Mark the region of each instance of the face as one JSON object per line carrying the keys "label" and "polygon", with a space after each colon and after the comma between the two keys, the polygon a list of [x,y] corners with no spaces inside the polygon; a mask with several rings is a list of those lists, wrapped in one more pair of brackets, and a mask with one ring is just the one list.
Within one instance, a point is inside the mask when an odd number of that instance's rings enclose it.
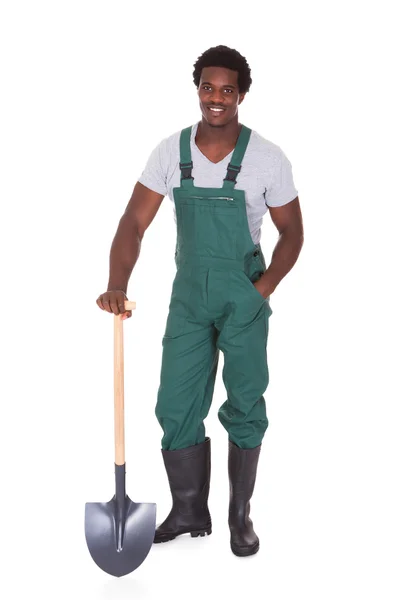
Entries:
{"label": "face", "polygon": [[[239,94],[238,81],[238,72],[226,68],[218,67],[204,67],[202,71],[198,91],[201,113],[209,125],[215,127],[222,127],[231,121],[238,114],[238,107],[244,99],[245,93]],[[211,110],[212,108],[221,109],[223,110]]]}

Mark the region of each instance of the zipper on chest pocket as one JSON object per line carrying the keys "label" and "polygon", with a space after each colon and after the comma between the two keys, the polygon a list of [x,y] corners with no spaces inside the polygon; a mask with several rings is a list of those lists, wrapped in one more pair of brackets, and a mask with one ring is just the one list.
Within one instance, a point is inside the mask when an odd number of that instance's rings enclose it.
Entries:
{"label": "zipper on chest pocket", "polygon": [[209,200],[220,200],[233,201],[233,197],[217,196],[204,197],[202,196],[191,196],[189,197],[194,199]]}

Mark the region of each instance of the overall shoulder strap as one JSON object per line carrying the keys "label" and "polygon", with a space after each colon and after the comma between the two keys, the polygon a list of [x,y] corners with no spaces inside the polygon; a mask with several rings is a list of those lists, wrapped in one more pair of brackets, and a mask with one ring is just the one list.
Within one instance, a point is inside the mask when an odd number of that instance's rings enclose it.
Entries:
{"label": "overall shoulder strap", "polygon": [[193,181],[192,172],[193,164],[191,154],[190,142],[192,130],[192,126],[189,126],[181,131],[180,138],[180,160],[179,164],[181,172],[181,186],[187,187],[189,185],[193,186]]}
{"label": "overall shoulder strap", "polygon": [[244,125],[242,125],[241,131],[238,138],[231,161],[228,165],[226,177],[225,176],[223,187],[225,188],[232,189],[236,183],[236,178],[239,173],[241,169],[241,164],[246,151],[251,134],[252,130]]}

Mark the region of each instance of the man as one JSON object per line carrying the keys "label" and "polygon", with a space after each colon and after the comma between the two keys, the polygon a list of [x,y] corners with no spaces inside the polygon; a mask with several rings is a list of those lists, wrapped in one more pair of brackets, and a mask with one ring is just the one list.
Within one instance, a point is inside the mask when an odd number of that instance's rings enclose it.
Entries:
{"label": "man", "polygon": [[[108,290],[96,300],[101,309],[128,317],[132,315],[123,311],[128,281],[138,258],[143,237],[166,194],[173,200],[177,232],[175,259],[177,270],[174,281],[164,337],[160,384],[155,412],[163,431],[161,449],[173,500],[172,509],[163,523],[156,528],[155,542],[165,542],[187,532],[193,537],[211,533],[211,518],[208,506],[210,475],[210,438],[206,437],[204,424],[212,399],[220,349],[224,355],[223,379],[228,396],[217,414],[228,435],[228,469],[230,485],[229,522],[231,549],[236,556],[247,556],[259,551],[259,541],[250,518],[250,499],[253,493],[262,440],[268,425],[264,395],[269,380],[266,349],[270,314],[270,296],[297,260],[303,243],[302,215],[289,161],[279,147],[238,122],[238,109],[251,85],[250,69],[245,58],[236,51],[225,46],[218,46],[205,51],[194,65],[193,80],[197,88],[202,116],[201,121],[162,140],[152,153],[121,219],[111,248]],[[259,242],[263,217],[267,210],[280,235],[267,268]]]}

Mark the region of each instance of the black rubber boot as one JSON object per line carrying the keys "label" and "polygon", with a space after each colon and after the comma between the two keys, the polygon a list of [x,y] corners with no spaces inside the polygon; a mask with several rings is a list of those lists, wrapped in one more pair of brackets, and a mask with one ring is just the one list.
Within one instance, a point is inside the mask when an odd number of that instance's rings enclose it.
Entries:
{"label": "black rubber boot", "polygon": [[208,506],[208,499],[210,483],[211,462],[210,453],[210,438],[206,438],[204,442],[183,449],[173,450],[162,450],[163,457],[172,496],[173,506],[166,520],[156,529],[154,543],[170,541],[180,534],[190,533],[192,537],[210,535],[212,530],[211,518]]}
{"label": "black rubber boot", "polygon": [[259,538],[254,532],[252,520],[250,518],[250,500],[252,496],[254,488],[261,445],[250,449],[242,449],[229,440],[228,467],[230,490],[229,517],[229,526],[231,534],[231,550],[237,556],[248,556],[256,553],[259,549]]}

